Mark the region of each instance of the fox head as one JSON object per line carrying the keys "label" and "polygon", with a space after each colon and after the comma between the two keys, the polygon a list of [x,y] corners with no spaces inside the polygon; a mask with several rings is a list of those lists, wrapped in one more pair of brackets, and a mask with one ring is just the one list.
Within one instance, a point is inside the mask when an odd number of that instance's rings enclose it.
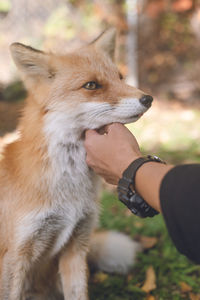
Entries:
{"label": "fox head", "polygon": [[35,109],[40,111],[44,119],[44,123],[48,125],[51,130],[56,130],[60,133],[65,131],[68,128],[74,129],[81,133],[87,129],[96,129],[104,125],[115,122],[119,122],[124,124],[136,121],[151,105],[153,98],[139,90],[126,84],[116,65],[114,63],[116,33],[114,29],[109,29],[93,42],[73,52],[61,55],[46,53],[18,43],[11,44],[11,54],[22,76],[29,93],[31,102]]}

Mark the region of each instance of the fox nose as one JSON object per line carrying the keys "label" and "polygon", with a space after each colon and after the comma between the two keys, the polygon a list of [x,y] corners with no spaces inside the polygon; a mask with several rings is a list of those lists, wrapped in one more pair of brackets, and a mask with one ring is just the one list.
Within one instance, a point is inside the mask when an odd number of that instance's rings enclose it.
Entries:
{"label": "fox nose", "polygon": [[149,95],[143,95],[145,96],[141,96],[143,97],[138,100],[141,102],[142,106],[143,105],[147,108],[149,108],[151,106],[153,99],[153,97]]}

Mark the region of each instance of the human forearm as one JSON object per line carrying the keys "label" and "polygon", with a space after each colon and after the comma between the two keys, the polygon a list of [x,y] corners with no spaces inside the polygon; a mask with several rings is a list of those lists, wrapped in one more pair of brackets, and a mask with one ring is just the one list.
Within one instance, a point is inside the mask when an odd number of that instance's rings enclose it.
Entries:
{"label": "human forearm", "polygon": [[135,188],[139,195],[141,195],[148,204],[158,211],[161,212],[160,200],[159,195],[161,182],[170,169],[174,167],[172,165],[168,165],[162,164],[155,162],[149,162],[144,164],[140,167],[136,173],[135,180]]}

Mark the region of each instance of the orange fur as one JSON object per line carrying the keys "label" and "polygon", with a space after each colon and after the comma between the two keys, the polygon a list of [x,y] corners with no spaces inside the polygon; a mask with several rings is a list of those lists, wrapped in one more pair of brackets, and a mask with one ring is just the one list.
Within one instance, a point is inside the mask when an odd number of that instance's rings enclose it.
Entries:
{"label": "orange fur", "polygon": [[[20,136],[18,140],[6,146],[2,154],[0,169],[0,300],[26,300],[31,295],[34,299],[62,299],[64,293],[65,300],[87,300],[87,278],[86,255],[88,250],[90,237],[93,230],[98,210],[98,205],[91,187],[96,186],[95,175],[86,167],[84,150],[80,147],[82,133],[80,128],[70,129],[72,125],[77,126],[69,111],[77,115],[79,122],[83,122],[83,111],[77,112],[81,104],[93,103],[93,106],[109,104],[110,111],[121,103],[122,99],[134,99],[135,105],[139,107],[139,99],[143,96],[143,92],[127,85],[119,77],[118,70],[109,56],[112,52],[107,48],[108,36],[104,42],[101,36],[100,40],[77,51],[62,56],[44,53],[19,44],[14,44],[11,49],[16,64],[21,72],[29,94],[19,126],[20,130]],[[70,121],[67,135],[73,139],[67,145],[62,139],[52,148],[57,138],[63,129],[57,119],[61,114],[63,125],[65,121],[65,112]],[[101,85],[101,89],[89,90],[82,87],[88,81],[97,81]],[[75,150],[79,151],[77,157],[83,159],[78,162],[72,158]],[[62,294],[58,287],[57,277],[61,278],[62,288]],[[109,117],[108,121],[104,120],[97,127],[113,121]],[[66,158],[71,166],[69,172],[65,164]],[[99,114],[96,114],[91,123],[93,127]],[[136,115],[144,112],[141,105],[141,111],[136,109]],[[77,135],[77,144],[73,143],[75,134]],[[74,189],[71,193],[71,186],[75,186],[79,190]],[[64,161],[59,164],[62,154]],[[54,153],[57,160],[54,164]],[[77,163],[77,171],[73,164]],[[61,182],[65,177],[65,185]],[[68,214],[68,210],[72,211],[72,215]],[[79,202],[79,196],[84,198]],[[69,159],[65,157],[70,153]],[[50,135],[55,132],[55,137]],[[126,117],[122,122],[126,123]],[[107,46],[99,49],[103,45]],[[84,120],[87,121],[87,115]]]}

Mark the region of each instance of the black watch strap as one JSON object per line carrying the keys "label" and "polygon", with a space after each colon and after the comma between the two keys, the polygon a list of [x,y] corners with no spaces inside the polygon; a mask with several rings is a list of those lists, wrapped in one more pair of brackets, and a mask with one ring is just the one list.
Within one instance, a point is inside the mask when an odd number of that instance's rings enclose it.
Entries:
{"label": "black watch strap", "polygon": [[132,162],[124,172],[122,178],[119,180],[118,185],[118,194],[119,200],[127,206],[132,212],[133,213],[143,218],[148,217],[153,217],[153,216],[158,214],[158,212],[153,208],[145,202],[145,201],[140,195],[135,192],[135,178],[137,170],[145,163],[150,162],[166,163],[156,156],[148,156],[145,158],[146,157],[141,157]]}
{"label": "black watch strap", "polygon": [[126,180],[131,178],[132,186],[135,191],[135,178],[137,170],[145,163],[151,161],[147,158],[141,157],[137,159],[131,163],[128,167],[123,173],[123,175],[122,179],[124,178]]}
{"label": "black watch strap", "polygon": [[141,157],[133,161],[123,173],[123,177],[121,178],[127,178],[125,179],[131,178],[132,180],[132,186],[135,191],[135,178],[137,170],[145,163],[150,162],[157,162],[166,164],[160,158],[156,156],[152,156],[148,155],[147,157]]}

